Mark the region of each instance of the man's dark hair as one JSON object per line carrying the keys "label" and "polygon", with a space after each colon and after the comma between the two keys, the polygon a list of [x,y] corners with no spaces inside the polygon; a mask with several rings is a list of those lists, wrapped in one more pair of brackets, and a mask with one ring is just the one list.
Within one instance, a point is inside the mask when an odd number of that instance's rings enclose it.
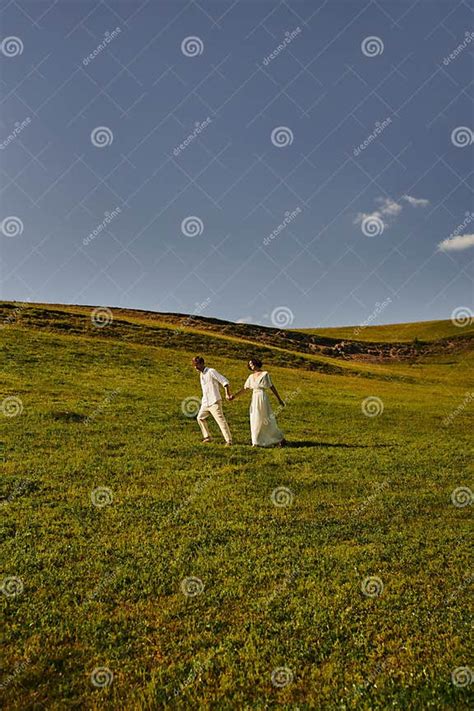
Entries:
{"label": "man's dark hair", "polygon": [[199,356],[195,356],[192,360],[193,364],[204,364],[205,362],[203,357]]}

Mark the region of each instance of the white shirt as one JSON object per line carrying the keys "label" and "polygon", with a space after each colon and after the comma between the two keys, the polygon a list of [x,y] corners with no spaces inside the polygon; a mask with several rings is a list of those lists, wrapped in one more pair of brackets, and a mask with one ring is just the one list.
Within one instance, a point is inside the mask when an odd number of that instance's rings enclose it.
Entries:
{"label": "white shirt", "polygon": [[209,407],[222,399],[219,387],[219,383],[223,386],[229,385],[229,381],[226,378],[213,368],[205,367],[203,371],[200,374],[200,378],[203,395],[202,400],[202,407]]}

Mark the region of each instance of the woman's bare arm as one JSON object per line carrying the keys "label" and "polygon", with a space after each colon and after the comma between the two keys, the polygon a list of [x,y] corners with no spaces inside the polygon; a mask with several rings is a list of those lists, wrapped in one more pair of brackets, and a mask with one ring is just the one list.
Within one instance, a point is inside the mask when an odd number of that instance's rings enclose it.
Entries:
{"label": "woman's bare arm", "polygon": [[286,406],[285,405],[284,401],[283,401],[278,392],[275,386],[272,384],[270,389],[271,389],[274,394],[282,407]]}
{"label": "woman's bare arm", "polygon": [[246,390],[245,388],[241,388],[240,390],[233,394],[234,395],[230,398],[233,399],[234,399],[238,397],[243,394]]}

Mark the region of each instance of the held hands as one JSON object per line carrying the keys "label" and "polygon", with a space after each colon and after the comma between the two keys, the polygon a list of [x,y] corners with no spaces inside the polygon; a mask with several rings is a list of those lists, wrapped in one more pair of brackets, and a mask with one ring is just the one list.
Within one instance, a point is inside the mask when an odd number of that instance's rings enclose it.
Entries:
{"label": "held hands", "polygon": [[226,398],[229,402],[230,401],[234,400],[234,395],[228,393],[227,395],[226,393]]}

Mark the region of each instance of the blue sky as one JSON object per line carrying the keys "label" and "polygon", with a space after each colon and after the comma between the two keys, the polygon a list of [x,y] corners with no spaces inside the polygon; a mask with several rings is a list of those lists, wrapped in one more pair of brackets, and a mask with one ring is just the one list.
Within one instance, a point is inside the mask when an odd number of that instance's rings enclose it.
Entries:
{"label": "blue sky", "polygon": [[410,321],[450,317],[454,309],[473,307],[474,206],[472,201],[473,137],[472,83],[473,3],[468,1],[258,0],[218,1],[108,0],[5,0],[2,5],[0,161],[1,165],[1,299],[119,306],[186,313],[299,327]]}

